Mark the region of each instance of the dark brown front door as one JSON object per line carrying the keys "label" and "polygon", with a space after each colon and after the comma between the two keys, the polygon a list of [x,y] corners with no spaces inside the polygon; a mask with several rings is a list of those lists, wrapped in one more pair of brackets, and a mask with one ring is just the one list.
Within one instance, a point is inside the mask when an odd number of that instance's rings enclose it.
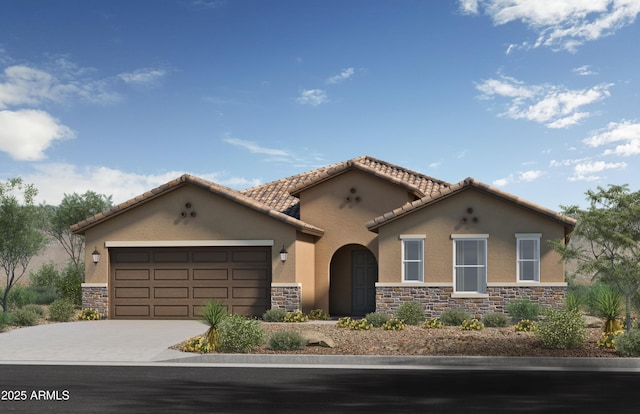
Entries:
{"label": "dark brown front door", "polygon": [[352,253],[352,313],[356,316],[363,316],[367,313],[374,312],[376,308],[375,291],[375,284],[378,278],[378,272],[377,263],[374,255],[368,250],[354,250]]}
{"label": "dark brown front door", "polygon": [[110,319],[189,319],[197,317],[201,305],[210,299],[214,298],[226,304],[229,312],[251,316],[259,316],[270,308],[271,258],[271,247],[192,247],[188,248],[110,248],[111,270],[111,285],[109,294],[110,310]]}

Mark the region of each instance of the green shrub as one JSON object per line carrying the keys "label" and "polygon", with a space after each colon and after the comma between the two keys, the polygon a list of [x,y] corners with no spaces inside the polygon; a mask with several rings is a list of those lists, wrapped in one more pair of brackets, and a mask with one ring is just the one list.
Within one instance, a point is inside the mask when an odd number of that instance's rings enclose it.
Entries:
{"label": "green shrub", "polygon": [[486,327],[506,327],[508,324],[508,319],[506,315],[502,313],[490,313],[485,315],[482,321]]}
{"label": "green shrub", "polygon": [[311,311],[309,315],[309,319],[314,320],[326,320],[330,317],[329,316],[323,309],[315,309]]}
{"label": "green shrub", "polygon": [[284,322],[284,319],[287,313],[288,312],[284,309],[280,308],[273,308],[268,310],[263,314],[262,319],[266,322]]}
{"label": "green shrub", "polygon": [[571,311],[578,312],[582,309],[585,301],[583,296],[578,293],[574,291],[568,291],[565,296],[565,300],[564,301],[566,309]]}
{"label": "green shrub", "polygon": [[84,278],[81,270],[71,263],[69,263],[63,271],[63,275],[57,282],[55,287],[61,298],[70,301],[77,306],[81,306],[82,302],[82,290],[81,285]]}
{"label": "green shrub", "polygon": [[181,346],[181,350],[186,352],[208,353],[214,351],[213,347],[209,344],[204,336],[195,336],[197,337],[190,338]]}
{"label": "green shrub", "polygon": [[42,265],[36,272],[32,272],[29,274],[30,282],[30,286],[36,288],[54,288],[62,277],[59,271],[57,270],[52,262]]}
{"label": "green shrub", "polygon": [[46,310],[42,306],[35,304],[30,304],[25,306],[21,309],[34,312],[39,318],[44,318],[46,315]]}
{"label": "green shrub", "polygon": [[597,342],[597,345],[599,348],[606,349],[616,350],[616,342],[620,336],[624,334],[624,330],[620,330],[613,332],[602,332],[600,337]]}
{"label": "green shrub", "polygon": [[392,317],[388,314],[380,312],[372,312],[365,315],[365,319],[374,327],[382,327],[385,323]]}
{"label": "green shrub", "polygon": [[529,320],[525,319],[520,321],[514,326],[514,330],[517,332],[533,332],[537,330],[537,323],[534,321]]}
{"label": "green shrub", "polygon": [[302,311],[298,310],[297,311],[291,312],[287,312],[284,317],[284,322],[294,323],[301,322],[307,322],[308,318]]}
{"label": "green shrub", "polygon": [[392,318],[388,320],[381,327],[385,330],[390,330],[395,331],[404,330],[406,326],[404,320],[397,318]]}
{"label": "green shrub", "polygon": [[428,329],[442,329],[444,324],[439,320],[435,318],[431,318],[431,319],[426,320],[423,325],[423,328]]}
{"label": "green shrub", "polygon": [[541,341],[543,346],[547,348],[567,349],[583,347],[586,342],[587,337],[586,326],[584,319],[579,313],[570,311],[565,309],[560,310],[552,309],[548,309],[544,315],[544,320],[538,324],[536,335]]}
{"label": "green shrub", "polygon": [[536,321],[541,311],[541,306],[537,303],[532,302],[527,298],[523,298],[510,302],[507,306],[507,310],[513,322],[517,322],[523,320],[529,320]]}
{"label": "green shrub", "polygon": [[631,330],[616,338],[616,351],[624,356],[633,357],[640,357],[640,330]]}
{"label": "green shrub", "polygon": [[249,319],[243,316],[235,314],[231,314],[222,321],[218,327],[219,341],[219,350],[228,353],[246,353],[251,351],[264,343],[264,333],[260,325],[260,322],[254,319]]}
{"label": "green shrub", "polygon": [[417,325],[425,320],[425,313],[421,303],[417,301],[410,302],[405,302],[401,304],[398,308],[396,312],[396,318],[404,320],[405,323],[411,325]]}
{"label": "green shrub", "polygon": [[58,299],[52,303],[49,307],[49,319],[55,321],[62,322],[66,322],[70,320],[74,314],[74,304],[70,301],[66,299]]}
{"label": "green shrub", "polygon": [[9,308],[18,309],[23,307],[29,304],[35,304],[35,293],[26,286],[18,285],[14,285],[9,292],[8,299]]}
{"label": "green shrub", "polygon": [[463,330],[474,331],[478,331],[484,329],[484,325],[477,319],[473,318],[475,319],[466,320],[465,319],[459,327]]}
{"label": "green shrub", "polygon": [[604,332],[614,332],[622,328],[618,320],[620,318],[624,315],[623,299],[619,292],[605,285],[601,285],[593,290],[592,291],[590,298],[592,305],[596,315],[597,316],[605,319]]}
{"label": "green shrub", "polygon": [[10,323],[10,313],[0,311],[0,332],[2,332]]}
{"label": "green shrub", "polygon": [[11,323],[18,326],[31,326],[36,325],[39,319],[38,314],[31,309],[21,308],[12,313],[11,318]]}
{"label": "green shrub", "polygon": [[100,312],[96,309],[92,308],[86,308],[78,312],[77,315],[78,320],[84,320],[89,321],[98,320],[102,319],[103,315],[99,313]]}
{"label": "green shrub", "polygon": [[354,320],[352,321],[349,327],[352,330],[370,330],[373,326],[367,320],[363,318],[364,319]]}
{"label": "green shrub", "polygon": [[30,286],[29,288],[34,294],[34,303],[38,305],[49,305],[54,301],[59,298],[59,294],[57,292],[53,287],[37,286]]}
{"label": "green shrub", "polygon": [[215,351],[219,344],[218,329],[220,324],[227,316],[227,306],[221,302],[211,298],[201,309],[200,314],[200,319],[209,326],[205,336],[208,343]]}
{"label": "green shrub", "polygon": [[464,320],[472,319],[474,317],[467,312],[463,310],[455,309],[449,309],[442,312],[439,319],[443,323],[448,326],[460,326]]}
{"label": "green shrub", "polygon": [[350,328],[351,325],[353,321],[350,317],[342,317],[340,318],[339,318],[336,324],[336,327],[341,328]]}
{"label": "green shrub", "polygon": [[303,349],[307,345],[307,341],[303,337],[302,335],[296,332],[290,331],[283,331],[275,332],[270,338],[268,342],[268,347],[273,350],[281,351],[298,350]]}

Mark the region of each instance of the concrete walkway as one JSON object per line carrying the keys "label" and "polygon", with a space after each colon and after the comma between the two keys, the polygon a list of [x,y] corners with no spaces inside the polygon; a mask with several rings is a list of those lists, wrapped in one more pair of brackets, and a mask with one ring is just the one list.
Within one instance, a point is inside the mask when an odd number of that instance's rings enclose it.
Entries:
{"label": "concrete walkway", "polygon": [[544,371],[565,370],[640,372],[640,358],[521,358],[499,357],[444,357],[392,356],[310,355],[216,354],[200,355],[167,349],[191,337],[203,334],[208,327],[201,322],[190,320],[129,321],[125,320],[102,320],[61,323],[22,328],[0,334],[0,364],[72,364],[216,366],[245,366],[314,367],[387,369],[508,370],[540,370]]}

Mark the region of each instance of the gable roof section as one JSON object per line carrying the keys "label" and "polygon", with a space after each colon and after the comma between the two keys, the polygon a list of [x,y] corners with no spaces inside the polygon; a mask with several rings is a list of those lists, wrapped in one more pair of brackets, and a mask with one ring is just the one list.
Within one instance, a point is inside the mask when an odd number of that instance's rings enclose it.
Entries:
{"label": "gable roof section", "polygon": [[570,217],[566,216],[493,187],[478,181],[470,177],[452,186],[448,187],[415,201],[406,204],[401,207],[377,217],[365,224],[370,231],[376,231],[381,227],[404,216],[443,200],[456,194],[466,189],[473,188],[486,193],[503,200],[530,210],[536,213],[558,222],[570,230],[574,228],[576,224],[576,220]]}
{"label": "gable roof section", "polygon": [[178,178],[151,190],[141,195],[82,221],[72,226],[71,229],[75,234],[83,234],[87,229],[125,212],[140,205],[150,201],[166,193],[174,190],[187,184],[191,184],[269,216],[293,226],[299,231],[316,236],[323,236],[324,230],[306,223],[296,218],[274,209],[270,206],[245,195],[240,192],[206,180],[186,174]]}
{"label": "gable roof section", "polygon": [[448,183],[427,176],[368,156],[363,156],[290,177],[244,190],[242,193],[270,206],[275,209],[299,219],[299,200],[297,196],[303,191],[352,169],[356,169],[403,187],[418,198],[424,197],[449,187]]}

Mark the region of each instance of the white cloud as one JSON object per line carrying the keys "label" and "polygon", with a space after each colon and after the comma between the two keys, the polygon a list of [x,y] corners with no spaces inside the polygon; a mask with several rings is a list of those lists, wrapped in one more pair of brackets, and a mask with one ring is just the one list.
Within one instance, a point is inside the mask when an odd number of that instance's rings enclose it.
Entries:
{"label": "white cloud", "polygon": [[297,100],[298,104],[307,105],[317,106],[321,104],[329,102],[328,98],[325,91],[321,89],[312,89],[308,90],[303,90]]}
{"label": "white cloud", "polygon": [[603,161],[596,161],[590,162],[578,163],[574,168],[574,173],[572,177],[569,177],[569,181],[595,181],[603,178],[595,174],[606,170],[617,169],[623,169],[627,167],[627,164],[623,162],[615,163],[607,163]]}
{"label": "white cloud", "polygon": [[519,172],[517,175],[511,174],[507,177],[501,178],[493,181],[493,185],[497,187],[503,187],[511,183],[515,183],[532,182],[536,180],[545,175],[545,172],[538,170],[529,170],[527,171]]}
{"label": "white cloud", "polygon": [[511,175],[508,177],[495,180],[494,180],[492,184],[497,187],[503,187],[509,184],[513,180],[513,176]]}
{"label": "white cloud", "polygon": [[599,73],[592,70],[591,69],[590,65],[584,65],[573,69],[573,72],[577,74],[577,75],[584,76],[596,75]]}
{"label": "white cloud", "polygon": [[354,68],[351,67],[346,69],[342,70],[342,72],[327,79],[327,83],[330,84],[335,84],[350,79],[354,74],[355,73]]}
{"label": "white cloud", "polygon": [[533,47],[549,47],[555,50],[563,50],[574,51],[587,41],[593,41],[605,36],[611,35],[621,28],[633,23],[640,12],[640,3],[636,0],[476,0],[460,0],[460,9],[467,14],[478,14],[483,13],[491,17],[495,25],[501,25],[517,21],[524,23],[538,36]]}
{"label": "white cloud", "polygon": [[482,94],[479,99],[507,98],[506,111],[500,115],[513,119],[524,119],[544,124],[549,128],[566,128],[578,124],[581,120],[590,116],[591,112],[579,111],[583,107],[595,103],[610,96],[609,89],[613,84],[601,84],[587,89],[577,90],[571,90],[560,86],[546,85],[527,85],[520,81],[506,76],[502,76],[498,79],[488,79],[475,86]]}
{"label": "white cloud", "polygon": [[67,139],[75,137],[73,131],[46,112],[39,110],[22,110],[16,111],[0,110],[0,150],[9,154],[13,159],[21,161],[33,161],[45,158],[44,152],[54,141]]}
{"label": "white cloud", "polygon": [[237,188],[245,188],[261,184],[260,180],[235,177],[230,177],[226,172],[218,172],[201,174],[183,171],[171,171],[148,175],[132,173],[101,166],[90,166],[80,167],[75,165],[62,163],[38,163],[33,165],[35,171],[29,174],[23,175],[24,182],[33,183],[38,190],[37,201],[55,205],[59,204],[65,194],[82,193],[91,190],[101,194],[111,195],[115,204],[126,201],[177,178],[186,173],[226,186]]}
{"label": "white cloud", "polygon": [[599,147],[614,143],[622,143],[611,149],[606,149],[604,152],[605,155],[610,155],[631,156],[640,154],[640,123],[628,121],[612,122],[608,124],[607,128],[598,131],[590,137],[582,141],[587,145],[593,147]]}
{"label": "white cloud", "polygon": [[227,137],[222,140],[227,143],[247,150],[252,153],[259,154],[281,157],[289,157],[290,155],[287,151],[278,149],[273,149],[259,146],[258,144],[252,142],[231,137]]}
{"label": "white cloud", "polygon": [[118,76],[121,80],[130,85],[143,86],[152,86],[158,83],[162,78],[166,76],[166,71],[161,69],[142,68],[144,69],[139,69],[132,72],[124,73],[119,74]]}

